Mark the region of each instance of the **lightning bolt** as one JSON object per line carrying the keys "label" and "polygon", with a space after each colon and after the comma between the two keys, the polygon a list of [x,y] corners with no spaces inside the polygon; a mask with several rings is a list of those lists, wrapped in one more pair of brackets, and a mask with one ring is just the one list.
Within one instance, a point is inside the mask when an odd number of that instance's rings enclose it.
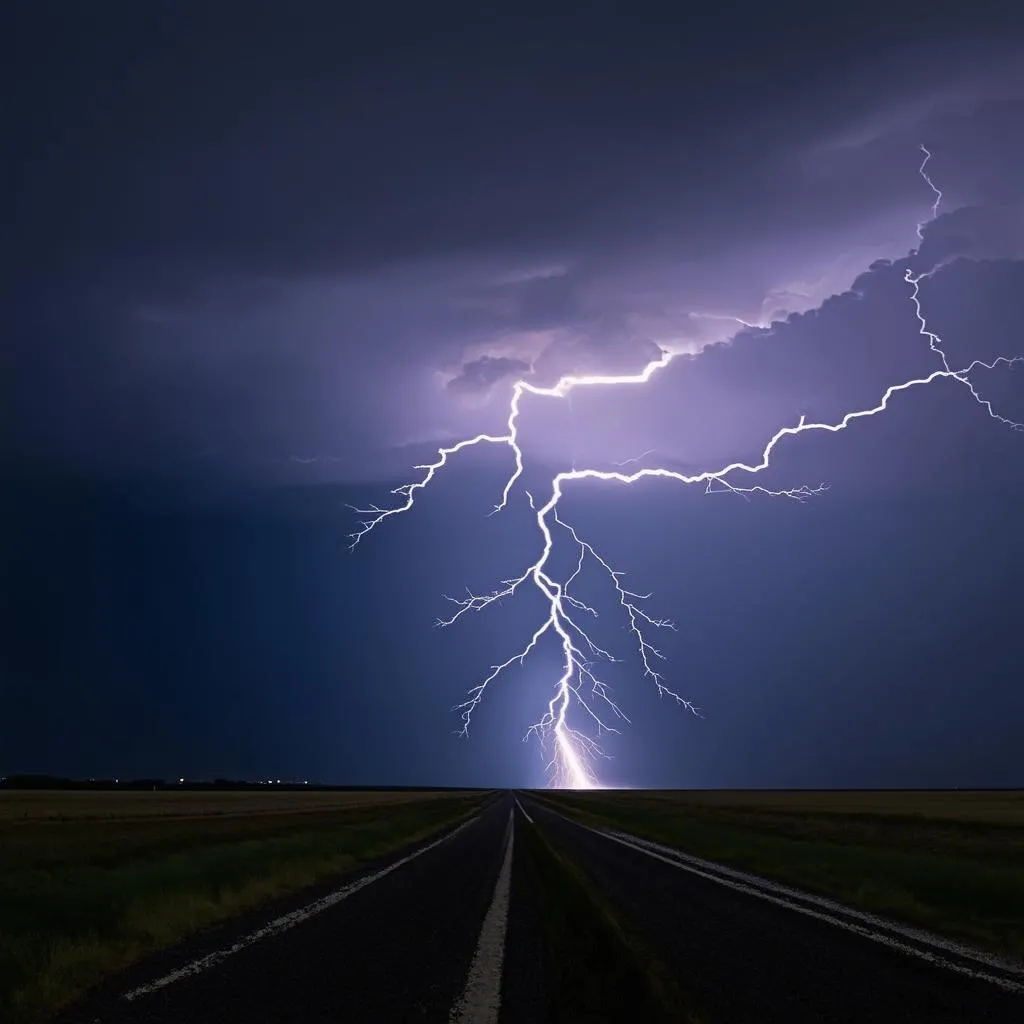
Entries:
{"label": "lightning bolt", "polygon": [[[943,266],[944,262],[931,269],[917,274],[909,267],[905,269],[904,280],[911,288],[910,298],[919,327],[919,334],[927,340],[930,348],[938,357],[944,371],[966,387],[975,401],[984,407],[990,416],[1011,429],[1017,431],[1024,430],[1024,424],[1009,419],[997,413],[990,402],[982,397],[964,371],[954,372],[948,360],[942,338],[929,328],[920,297],[920,284]],[[929,222],[937,218],[943,195],[942,191],[936,186],[927,169],[933,154],[922,144],[920,150],[924,156],[917,171],[931,190],[934,196],[929,219],[917,224],[917,234],[919,241],[924,242],[924,229]]]}
{"label": "lightning bolt", "polygon": [[918,222],[917,227],[918,240],[924,242],[924,229],[929,222],[933,221],[938,217],[939,209],[943,198],[943,194],[933,181],[927,169],[928,165],[934,156],[922,143],[919,148],[923,157],[918,169],[918,173],[932,191],[934,198],[930,211],[930,216],[924,221]]}
{"label": "lightning bolt", "polygon": [[[1021,364],[1024,357],[998,357],[988,362],[978,359],[957,370],[950,367],[940,335],[930,330],[920,302],[920,283],[928,274],[915,275],[908,269],[905,276],[920,332],[940,359],[940,367],[930,373],[889,386],[873,406],[848,412],[835,422],[808,421],[802,414],[795,425],[781,427],[768,439],[757,460],[732,462],[717,469],[688,473],[661,465],[625,471],[625,466],[643,461],[652,451],[610,469],[574,468],[555,474],[546,500],[540,503],[526,490],[540,540],[540,554],[523,572],[489,593],[446,598],[455,607],[450,616],[437,622],[448,628],[470,612],[480,612],[531,585],[543,596],[547,613],[523,647],[490,670],[455,709],[461,716],[460,734],[467,735],[474,712],[493,683],[511,666],[524,663],[546,636],[553,636],[561,648],[562,668],[544,712],[523,737],[537,736],[552,752],[547,766],[552,785],[581,789],[599,786],[595,763],[606,755],[599,742],[602,733],[619,731],[613,723],[629,721],[594,668],[599,663],[619,660],[595,641],[586,625],[598,617],[595,609],[577,596],[574,586],[587,563],[599,569],[610,583],[637,651],[640,668],[657,693],[699,716],[698,708],[665,683],[659,668],[665,657],[650,639],[656,630],[676,628],[669,620],[656,617],[644,610],[648,595],[626,588],[622,575],[558,513],[567,486],[588,479],[627,486],[649,478],[669,480],[684,485],[704,485],[705,493],[728,492],[748,499],[755,494],[803,502],[823,492],[825,485],[772,489],[750,480],[769,468],[774,451],[787,439],[816,432],[840,433],[860,420],[880,415],[898,395],[946,378],[962,383],[993,419],[1016,430],[1022,426],[998,414],[976,390],[969,377],[974,371]],[[641,386],[670,364],[676,354],[665,349],[639,373],[630,375],[565,375],[546,388],[524,379],[514,383],[504,434],[481,434],[438,449],[435,461],[416,467],[422,477],[390,492],[401,500],[389,508],[354,509],[364,517],[350,536],[352,549],[384,520],[412,509],[417,496],[460,451],[482,445],[506,446],[511,452],[514,465],[491,514],[505,509],[525,469],[518,431],[524,398],[568,399],[576,389]],[[575,568],[561,580],[548,566],[558,537],[576,552]],[[931,219],[937,217],[942,194],[926,172],[931,153],[922,146],[924,156],[918,172],[934,192]],[[569,722],[573,707],[591,724],[589,733]],[[922,241],[925,222],[918,224],[918,236]]]}
{"label": "lightning bolt", "polygon": [[749,321],[734,315],[717,314],[702,312],[690,312],[690,316],[697,319],[705,319],[719,321],[725,321],[735,323],[750,329],[764,329],[767,325],[760,322]]}

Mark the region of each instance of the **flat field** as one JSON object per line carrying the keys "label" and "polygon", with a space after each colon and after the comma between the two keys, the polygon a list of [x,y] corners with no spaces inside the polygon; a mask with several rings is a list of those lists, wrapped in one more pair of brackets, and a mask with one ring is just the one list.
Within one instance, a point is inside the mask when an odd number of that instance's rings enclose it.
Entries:
{"label": "flat field", "polygon": [[181,791],[170,789],[152,791],[132,790],[0,790],[0,826],[12,820],[54,821],[128,819],[132,820],[282,814],[310,814],[371,806],[384,807],[462,796],[466,793],[448,791],[350,790],[286,790],[269,787],[259,790]]}
{"label": "flat field", "polygon": [[198,930],[272,898],[307,887],[445,829],[473,813],[487,797],[487,792],[311,791],[128,792],[124,791],[0,791],[0,1020],[11,1023],[38,1020],[75,997],[102,976]]}
{"label": "flat field", "polygon": [[1024,791],[621,791],[541,795],[559,809],[589,824],[612,826],[708,859],[831,897],[850,905],[962,940],[1016,960],[1024,960]]}

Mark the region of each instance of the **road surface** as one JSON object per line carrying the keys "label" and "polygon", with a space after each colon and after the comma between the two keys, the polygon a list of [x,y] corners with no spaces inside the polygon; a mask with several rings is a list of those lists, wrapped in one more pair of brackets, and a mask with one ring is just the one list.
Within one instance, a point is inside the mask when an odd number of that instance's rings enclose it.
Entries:
{"label": "road surface", "polygon": [[[516,850],[538,828],[592,880],[609,906],[663,963],[707,1023],[847,1021],[1024,1022],[1024,974],[1017,976],[943,954],[956,970],[927,961],[921,949],[903,950],[823,919],[679,867],[669,855],[597,833],[563,818],[526,795],[506,793],[462,827],[270,912],[254,913],[111,979],[60,1020],[69,1024],[253,1024],[279,1022],[494,1024],[545,1024],[554,1020],[552,987],[560,980],[544,950],[543,905]],[[637,1017],[612,997],[605,1004],[606,1021],[634,1022]]]}
{"label": "road surface", "polygon": [[635,926],[710,1022],[919,1022],[969,1024],[1024,1020],[1024,972],[1014,978],[942,953],[943,958],[1020,988],[1016,995],[997,985],[929,962],[911,950],[899,950],[806,913],[714,881],[641,850],[584,828],[526,799],[525,804],[536,823],[560,839],[572,859],[584,866],[598,888],[614,903],[621,918]]}

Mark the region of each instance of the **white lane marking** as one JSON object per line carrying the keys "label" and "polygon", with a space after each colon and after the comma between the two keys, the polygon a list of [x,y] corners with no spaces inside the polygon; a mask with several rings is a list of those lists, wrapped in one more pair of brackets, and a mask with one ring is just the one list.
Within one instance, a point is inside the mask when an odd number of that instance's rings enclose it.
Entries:
{"label": "white lane marking", "polygon": [[716,875],[726,884],[737,883],[777,896],[788,906],[792,902],[812,905],[831,917],[851,918],[867,927],[893,932],[902,937],[935,948],[940,952],[972,960],[986,967],[1007,972],[1024,981],[1024,964],[983,951],[927,931],[903,924],[854,908],[831,899],[801,890],[695,856],[656,842],[613,829],[604,832],[609,837],[618,837],[631,845],[645,847],[670,857],[686,870]]}
{"label": "white lane marking", "polygon": [[514,813],[510,812],[506,850],[498,876],[491,904],[485,916],[474,955],[462,994],[452,1007],[449,1017],[449,1024],[498,1024],[501,999],[501,985],[509,903],[514,831]]}
{"label": "white lane marking", "polygon": [[[546,808],[551,813],[581,828],[677,868],[716,883],[822,921],[940,967],[994,984],[1008,992],[1024,994],[1024,968],[1014,963],[927,933],[876,917],[835,902],[781,886],[759,877],[745,874],[715,863],[694,858],[679,851],[621,832],[593,828]],[[952,954],[975,961],[980,965],[1003,970],[1014,977],[1003,977],[947,958],[942,953]],[[922,948],[875,930],[880,927],[933,948]],[[789,894],[823,909],[815,909],[787,898]],[[839,911],[846,917],[839,917],[827,910]]]}
{"label": "white lane marking", "polygon": [[514,797],[515,802],[519,809],[522,813],[526,820],[530,825],[534,824],[534,820],[527,812],[519,800],[518,797]]}
{"label": "white lane marking", "polygon": [[230,956],[243,950],[261,940],[282,933],[336,904],[452,838],[479,819],[478,815],[435,840],[377,871],[359,879],[303,907],[275,919],[232,944],[198,959],[153,981],[135,988],[124,994],[125,999],[131,1001],[156,991],[184,978],[196,975],[218,964]]}

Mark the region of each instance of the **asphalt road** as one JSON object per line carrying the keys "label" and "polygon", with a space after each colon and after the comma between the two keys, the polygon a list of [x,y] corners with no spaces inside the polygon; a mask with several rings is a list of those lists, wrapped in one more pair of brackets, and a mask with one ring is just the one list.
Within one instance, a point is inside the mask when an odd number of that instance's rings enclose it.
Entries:
{"label": "asphalt road", "polygon": [[[352,880],[374,879],[320,911],[307,913],[308,897],[279,912],[270,922],[252,917],[232,928],[220,929],[202,943],[147,963],[126,977],[116,978],[62,1020],[108,1024],[235,1024],[315,1024],[331,1022],[398,1024],[405,1022],[496,1021],[503,975],[513,1005],[523,1006],[526,1015],[510,1019],[530,1020],[530,985],[523,986],[523,996],[513,992],[517,961],[510,957],[507,975],[501,957],[506,929],[524,951],[537,945],[518,912],[494,923],[490,940],[501,940],[496,963],[494,948],[483,948],[482,963],[475,964],[484,924],[493,903],[509,844],[513,799],[508,793],[451,837],[378,877],[374,868]],[[272,922],[289,913],[300,918],[297,923],[274,929]],[[271,933],[248,941],[270,925]],[[466,992],[472,973],[475,984]]]}
{"label": "asphalt road", "polygon": [[[737,1022],[919,1022],[969,1024],[1024,1021],[1024,995],[1013,994],[988,981],[973,978],[782,905],[718,883],[643,852],[573,823],[527,799],[524,804],[538,826],[548,829],[574,861],[585,867],[593,882],[666,967],[709,1022]],[[1023,974],[1016,980],[1024,992]]]}
{"label": "asphalt road", "polygon": [[[230,1024],[348,1022],[359,1024],[426,1022],[462,1024],[548,1024],[554,978],[546,976],[541,906],[515,846],[529,836],[523,830],[539,828],[592,879],[609,905],[673,975],[708,1024],[780,1021],[919,1021],[971,1023],[1024,1020],[1024,997],[797,911],[704,878],[642,850],[567,821],[524,795],[505,794],[452,835],[404,852],[322,890],[216,930],[108,982],[61,1020],[70,1024]],[[607,1020],[633,1023],[636,1017],[609,1004]]]}

